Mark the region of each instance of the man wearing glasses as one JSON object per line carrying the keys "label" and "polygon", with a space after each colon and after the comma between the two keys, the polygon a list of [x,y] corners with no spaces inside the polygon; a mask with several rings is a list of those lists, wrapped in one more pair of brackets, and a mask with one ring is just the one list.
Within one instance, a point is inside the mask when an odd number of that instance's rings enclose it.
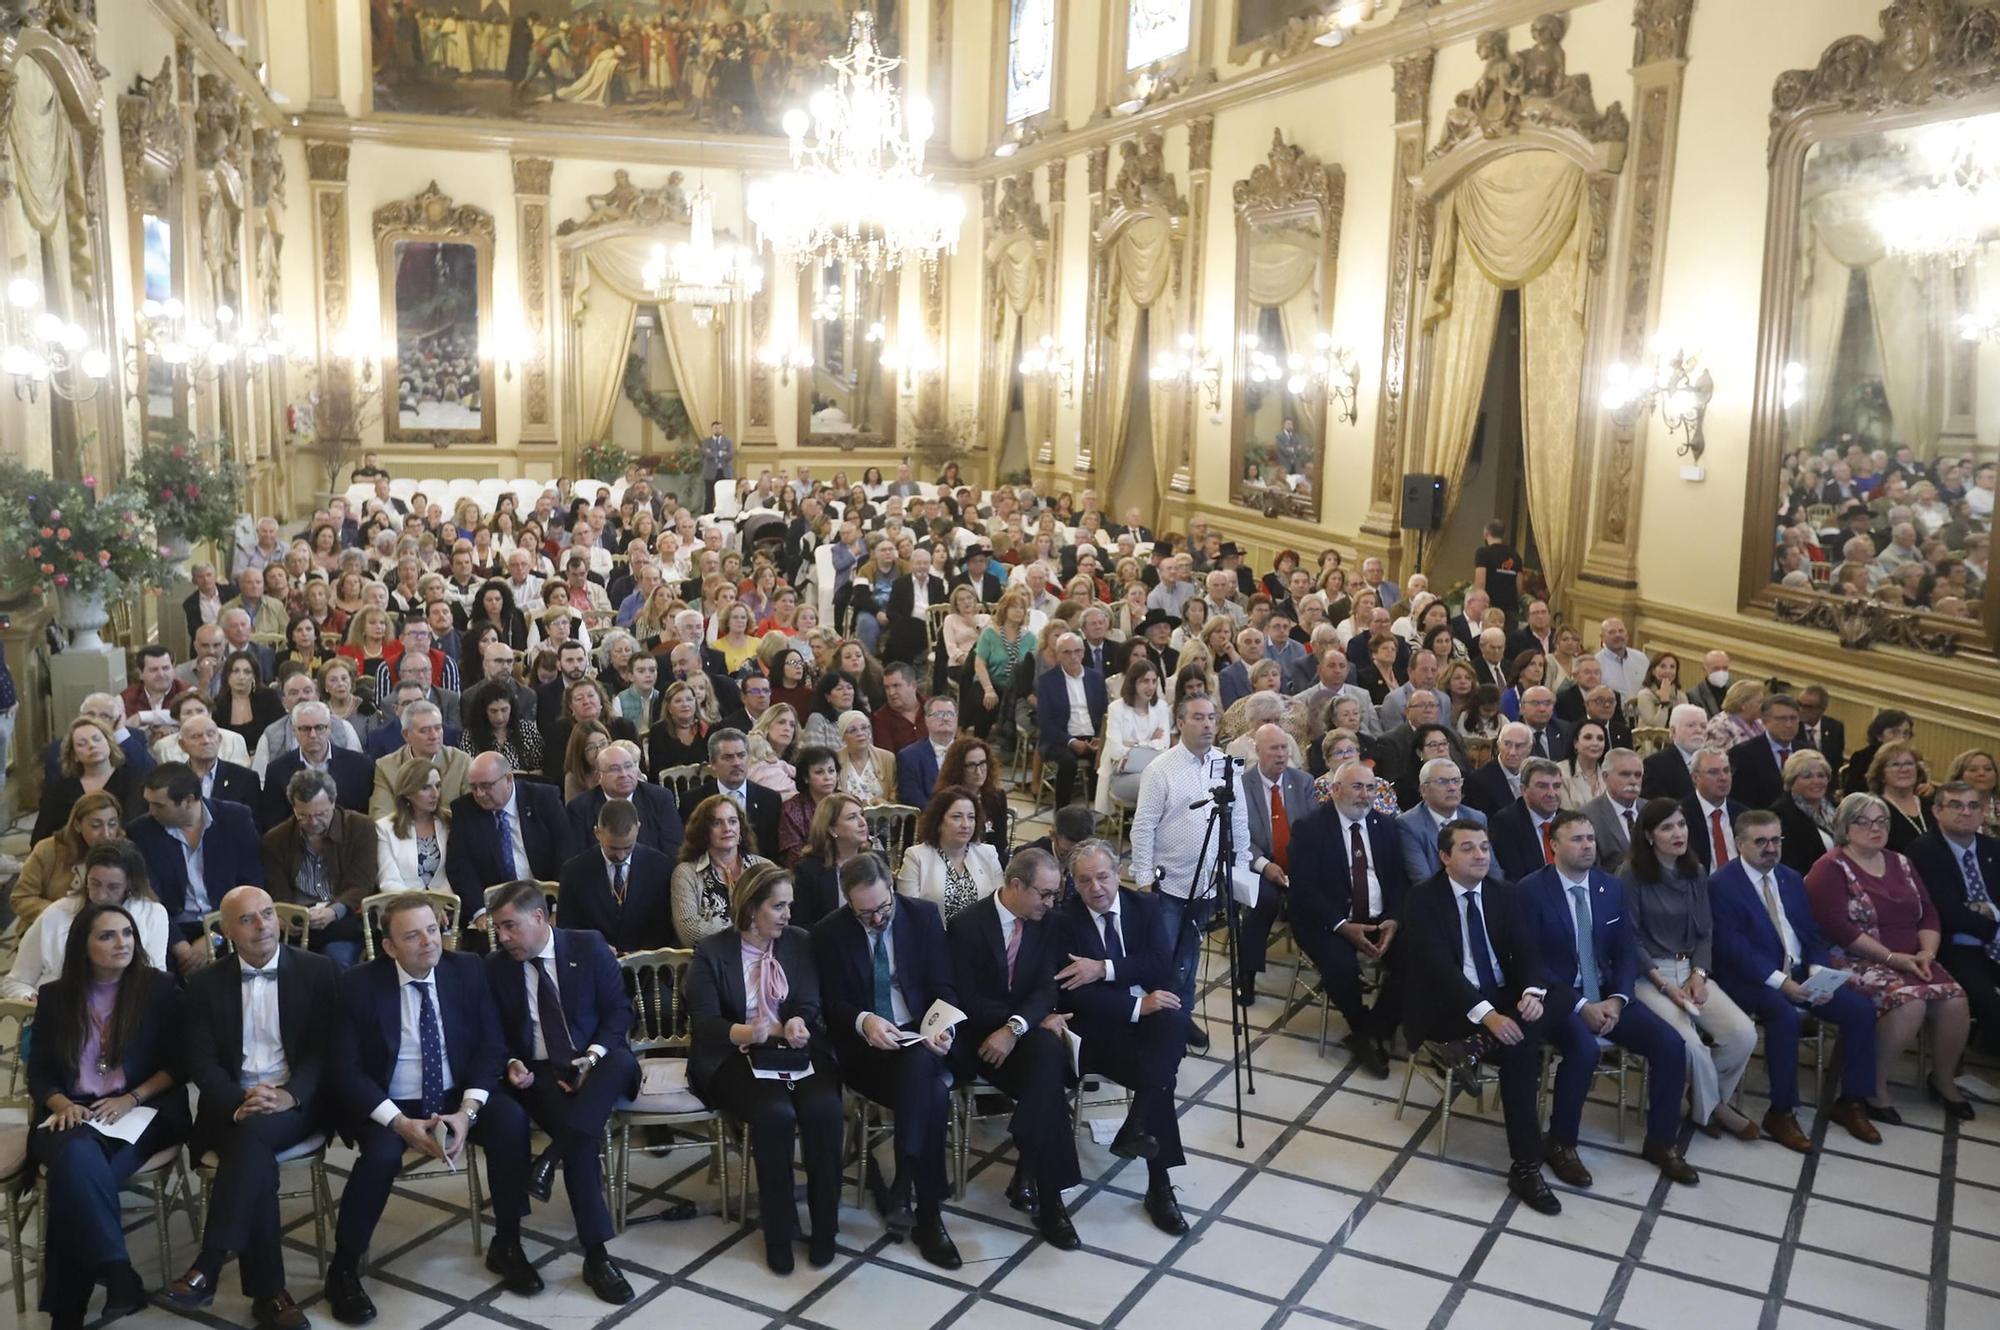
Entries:
{"label": "man wearing glasses", "polygon": [[2000,1045],[2000,916],[1996,916],[1996,901],[2000,899],[2000,841],[1981,832],[1984,797],[1969,783],[1955,781],[1939,784],[1933,795],[1934,829],[1913,841],[1905,852],[1932,896],[1947,935],[1941,959],[1966,992],[1973,1016],[1988,1049]]}
{"label": "man wearing glasses", "polygon": [[1420,805],[1398,816],[1407,879],[1412,883],[1423,881],[1441,871],[1442,865],[1438,850],[1438,836],[1443,826],[1454,820],[1470,821],[1483,827],[1486,823],[1486,814],[1462,803],[1464,781],[1459,765],[1449,758],[1435,758],[1426,762],[1419,770]]}

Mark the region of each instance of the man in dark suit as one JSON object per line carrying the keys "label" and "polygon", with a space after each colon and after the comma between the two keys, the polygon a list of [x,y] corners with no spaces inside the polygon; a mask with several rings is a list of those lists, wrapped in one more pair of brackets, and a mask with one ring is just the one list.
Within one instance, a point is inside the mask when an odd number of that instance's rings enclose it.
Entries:
{"label": "man in dark suit", "polygon": [[1290,882],[1292,828],[1314,812],[1313,779],[1302,769],[1288,765],[1292,741],[1280,726],[1267,723],[1254,733],[1256,761],[1241,773],[1239,783],[1251,839],[1249,868],[1260,877],[1256,902],[1241,917],[1234,989],[1238,1004],[1247,1007],[1255,1003],[1255,978],[1265,967],[1269,936]]}
{"label": "man in dark suit", "polygon": [[1529,602],[1520,625],[1515,628],[1508,641],[1508,654],[1510,659],[1525,651],[1536,651],[1546,657],[1555,654],[1555,628],[1550,608],[1545,600],[1536,599]]}
{"label": "man in dark suit", "polygon": [[1187,1046],[1189,1018],[1179,999],[1173,946],[1155,894],[1119,888],[1119,852],[1106,841],[1091,839],[1079,846],[1071,863],[1077,891],[1055,912],[1054,957],[1068,959],[1055,973],[1064,1023],[1080,1038],[1082,1073],[1102,1075],[1132,1091],[1132,1104],[1109,1149],[1115,1156],[1147,1160],[1146,1212],[1156,1227],[1174,1237],[1189,1231],[1175,1198],[1168,1171],[1185,1163],[1173,1096],[1178,1068]]}
{"label": "man in dark suit", "polygon": [[[207,961],[204,915],[233,887],[247,884],[261,886],[266,882],[256,827],[249,810],[237,804],[203,800],[199,779],[187,763],[170,761],[148,771],[142,790],[149,811],[127,827],[127,837],[145,858],[153,891],[169,916],[171,969],[185,977]],[[195,871],[191,876],[189,858],[193,857]]]}
{"label": "man in dark suit", "polygon": [[580,641],[571,638],[557,649],[557,677],[536,687],[538,727],[547,735],[562,715],[562,702],[568,687],[587,678],[589,671],[589,652]]}
{"label": "man in dark suit", "polygon": [[1498,1064],[1504,1121],[1510,1156],[1509,1190],[1538,1212],[1553,1215],[1562,1207],[1541,1173],[1544,1146],[1537,1113],[1541,1044],[1549,1040],[1574,1003],[1574,993],[1546,984],[1533,913],[1522,904],[1518,889],[1488,877],[1492,856],[1486,830],[1458,820],[1440,831],[1442,873],[1412,888],[1404,912],[1405,1028],[1410,1042],[1441,1044],[1468,1086],[1481,1060]]}
{"label": "man in dark suit", "polygon": [[927,805],[936,788],[938,776],[945,754],[957,737],[957,704],[949,693],[941,693],[925,701],[923,713],[926,735],[896,752],[897,800],[921,809]]}
{"label": "man in dark suit", "polygon": [[169,1303],[187,1311],[212,1303],[222,1267],[232,1252],[241,1254],[240,1277],[259,1330],[304,1330],[308,1320],[286,1289],[278,1197],[278,1155],[325,1128],[333,1115],[321,1088],[330,1042],[327,1014],[336,1009],[336,968],[329,960],[282,944],[274,902],[262,889],[246,885],[231,889],[220,901],[221,927],[235,954],[234,960],[207,966],[188,980],[183,1053],[187,1079],[199,1089],[200,1109],[190,1150],[197,1160],[212,1157],[216,1173],[208,1184],[206,1225],[198,1258],[164,1293]]}
{"label": "man in dark suit", "polygon": [[1810,1153],[1813,1146],[1798,1125],[1798,1045],[1804,1015],[1837,1025],[1841,1033],[1842,1089],[1829,1116],[1863,1143],[1880,1143],[1866,1106],[1876,1090],[1875,1017],[1873,1002],[1851,985],[1809,1006],[1801,983],[1829,962],[1829,950],[1810,909],[1802,877],[1781,863],[1783,834],[1777,815],[1761,809],[1743,812],[1734,826],[1741,856],[1710,878],[1709,895],[1714,930],[1713,977],[1740,1008],[1764,1025],[1766,1062],[1770,1075],[1770,1106],[1762,1124],[1762,1132],[1799,1153]]}
{"label": "man in dark suit", "polygon": [[[911,572],[897,577],[890,593],[888,608],[890,623],[883,640],[882,660],[915,662],[923,659],[928,639],[927,607],[946,603],[947,583],[931,571],[932,556],[929,549],[921,546],[913,549],[910,560]],[[919,587],[923,592],[922,606],[918,605],[917,594]]]}
{"label": "man in dark suit", "polygon": [[1996,923],[1996,896],[2000,896],[2000,841],[1981,833],[1984,797],[1969,783],[1954,781],[1940,784],[1933,794],[1934,829],[1910,843],[1905,852],[1929,891],[1943,924],[1945,944],[1940,957],[1952,976],[1963,986],[1986,1047],[2000,1044],[2000,923]]}
{"label": "man in dark suit", "polygon": [[[340,809],[367,814],[374,784],[374,761],[370,757],[332,742],[331,715],[322,702],[302,703],[292,719],[298,745],[273,759],[267,768],[263,793],[258,808],[260,825],[269,830],[292,813],[285,792],[292,776],[305,769],[321,769],[333,780]],[[400,735],[398,727],[384,726],[383,730]]]}
{"label": "man in dark suit", "polygon": [[1533,757],[1523,765],[1521,796],[1489,820],[1490,847],[1499,872],[1508,881],[1519,882],[1553,860],[1553,819],[1560,809],[1564,783],[1561,769],[1555,762]]}
{"label": "man in dark suit", "polygon": [[[1390,954],[1399,929],[1408,884],[1397,823],[1373,809],[1374,775],[1363,763],[1349,761],[1333,773],[1333,796],[1293,827],[1292,861],[1305,869],[1291,879],[1288,910],[1295,940],[1313,961],[1332,1000],[1350,1026],[1344,1042],[1362,1069],[1377,1080],[1388,1076],[1387,1042],[1393,1035],[1400,1005],[1394,971],[1401,953]],[[1373,1009],[1363,1005],[1362,962],[1379,961],[1391,972],[1379,987]]]}
{"label": "man in dark suit", "polygon": [[676,945],[671,908],[670,884],[674,861],[641,841],[641,820],[632,803],[617,800],[603,805],[584,849],[563,865],[559,881],[562,916],[569,927],[599,932],[618,954]]}
{"label": "man in dark suit", "polygon": [[951,585],[971,585],[982,604],[995,604],[1004,592],[1004,583],[1001,577],[990,569],[990,549],[985,544],[975,544],[968,549],[963,557],[963,570]]}
{"label": "man in dark suit", "polygon": [[1461,612],[1448,619],[1448,625],[1453,635],[1463,647],[1469,659],[1478,657],[1481,634],[1484,630],[1483,615],[1491,603],[1489,594],[1482,589],[1472,588],[1465,593]]}
{"label": "man in dark suit", "polygon": [[1611,748],[1632,748],[1634,742],[1631,725],[1621,705],[1616,690],[1607,685],[1598,684],[1584,694],[1584,719],[1593,720],[1605,727]]}
{"label": "man in dark suit", "polygon": [[218,756],[222,731],[209,712],[196,710],[182,724],[178,736],[186,761],[201,782],[203,797],[212,800],[220,799],[255,810],[261,802],[262,792],[256,773],[248,767],[222,760]]}
{"label": "man in dark suit", "polygon": [[1583,813],[1561,809],[1552,820],[1553,862],[1517,882],[1521,904],[1535,918],[1546,986],[1574,994],[1572,1011],[1554,1025],[1549,1044],[1560,1060],[1553,1089],[1546,1158],[1559,1180],[1586,1188],[1592,1181],[1576,1153],[1580,1120],[1603,1040],[1646,1058],[1650,1086],[1641,1156],[1676,1184],[1695,1185],[1700,1175],[1683,1159],[1676,1145],[1686,1073],[1686,1050],[1679,1033],[1633,997],[1639,978],[1639,955],[1631,914],[1620,881],[1595,867],[1595,831]]}
{"label": "man in dark suit", "polygon": [[615,740],[599,751],[596,761],[598,787],[572,798],[566,809],[571,829],[571,844],[579,849],[588,846],[603,809],[611,802],[629,803],[635,810],[639,843],[665,857],[670,865],[677,860],[684,837],[683,821],[671,793],[662,786],[642,780],[639,747],[629,740]]}
{"label": "man in dark suit", "polygon": [[584,1281],[601,1300],[619,1306],[631,1301],[634,1292],[606,1250],[614,1229],[602,1186],[600,1151],[609,1118],[620,1102],[637,1092],[639,1069],[626,1040],[633,1013],[619,966],[602,938],[590,931],[552,928],[547,918],[547,898],[538,885],[520,881],[499,894],[491,911],[497,950],[486,959],[486,970],[507,1052],[507,1088],[551,1143],[529,1166],[528,1189],[541,1202],[550,1200],[558,1158],[584,1259]]}
{"label": "man in dark suit", "polygon": [[868,852],[847,863],[839,874],[844,905],[811,929],[826,1027],[840,1062],[842,1083],[894,1112],[896,1175],[894,1187],[878,1190],[877,1201],[892,1234],[911,1234],[926,1261],[949,1271],[963,1262],[942,1221],[941,1204],[947,1190],[945,1154],[951,1108],[948,1058],[954,1042],[952,1028],[920,1029],[935,1001],[958,1007],[941,911],[927,900],[898,896],[885,859]]}
{"label": "man in dark suit", "polygon": [[191,643],[199,629],[218,620],[223,607],[236,598],[238,593],[234,585],[221,585],[214,564],[202,562],[191,566],[190,577],[194,590],[182,600],[182,605],[189,639]]}
{"label": "man in dark suit", "polygon": [[1160,608],[1149,608],[1136,633],[1128,642],[1123,664],[1127,668],[1135,657],[1145,657],[1159,669],[1163,680],[1170,679],[1178,667],[1179,653],[1169,645],[1172,630],[1179,625],[1178,619]]}
{"label": "man in dark suit", "polygon": [[1486,815],[1489,820],[1518,799],[1523,768],[1532,748],[1532,731],[1519,721],[1503,725],[1495,744],[1495,759],[1471,771],[1464,788],[1464,802]]}
{"label": "man in dark suit", "polygon": [[950,1063],[960,1085],[970,1085],[982,1077],[1005,1092],[1016,1105],[1009,1126],[1019,1159],[1006,1195],[1014,1208],[1032,1213],[1043,1239],[1061,1250],[1074,1250],[1081,1244],[1062,1200],[1062,1192],[1082,1180],[1065,1095],[1069,1060],[1053,1014],[1057,996],[1052,928],[1045,918],[1062,894],[1062,874],[1053,854],[1026,848],[1011,855],[1000,890],[960,912],[946,927],[956,991],[967,1018],[956,1032]]}
{"label": "man in dark suit", "polygon": [[553,882],[573,852],[569,821],[557,791],[545,783],[516,780],[507,761],[494,751],[473,758],[469,775],[469,792],[452,801],[452,831],[445,853],[446,874],[463,907],[461,917],[469,934],[485,914],[484,891],[487,886],[524,878]]}
{"label": "man in dark suit", "polygon": [[1690,846],[1708,872],[1717,871],[1737,857],[1733,828],[1736,820],[1747,808],[1731,795],[1733,777],[1727,753],[1720,749],[1704,748],[1696,755],[1691,771],[1692,792],[1680,801],[1689,831]]}
{"label": "man in dark suit", "polygon": [[687,791],[681,801],[679,811],[684,824],[703,799],[721,793],[731,796],[745,812],[745,827],[755,836],[755,843],[744,848],[769,858],[775,853],[782,800],[778,793],[748,780],[747,741],[740,731],[722,729],[711,732],[707,741],[710,775]]}
{"label": "man in dark suit", "polygon": [[1530,755],[1560,762],[1569,756],[1575,727],[1554,716],[1554,695],[1548,688],[1537,685],[1528,688],[1520,695],[1520,721],[1529,727],[1531,736]]}
{"label": "man in dark suit", "polygon": [[1801,727],[1798,738],[1799,743],[1823,753],[1835,773],[1842,771],[1846,756],[1846,738],[1844,724],[1837,718],[1828,714],[1829,695],[1824,687],[1814,684],[1798,691],[1797,700],[1801,715]]}
{"label": "man in dark suit", "polygon": [[1796,699],[1785,693],[1772,693],[1764,698],[1760,711],[1765,733],[1734,745],[1728,751],[1728,762],[1734,774],[1733,793],[1746,807],[1765,808],[1776,802],[1784,793],[1782,774],[1784,764],[1798,747],[1801,713]]}
{"label": "man in dark suit", "polygon": [[1690,770],[1696,755],[1703,746],[1707,717],[1701,708],[1691,703],[1682,703],[1673,709],[1669,720],[1670,742],[1643,761],[1642,798],[1668,798],[1681,801],[1693,794],[1694,784]]}
{"label": "man in dark suit", "polygon": [[517,1101],[498,1093],[507,1057],[495,1003],[479,957],[445,949],[436,908],[418,893],[405,893],[387,905],[380,920],[382,956],[343,975],[332,1014],[343,1128],[358,1148],[338,1210],[335,1250],[325,1279],[329,1305],[337,1321],[356,1326],[372,1320],[377,1312],[362,1284],[359,1269],[407,1153],[470,1167],[463,1154],[468,1139],[483,1148],[494,1229],[484,1262],[510,1292],[525,1296],[541,1291],[544,1282],[521,1248],[520,1223],[528,1213],[527,1170],[530,1123]]}
{"label": "man in dark suit", "polygon": [[1587,715],[1586,699],[1591,691],[1604,685],[1602,663],[1593,655],[1586,654],[1579,657],[1572,667],[1570,677],[1556,689],[1556,716],[1574,724],[1582,721]]}
{"label": "man in dark suit", "polygon": [[1101,751],[1108,698],[1103,675],[1085,668],[1083,639],[1072,632],[1060,635],[1055,647],[1056,667],[1043,672],[1033,684],[1043,760],[1057,764],[1054,786],[1055,804],[1060,807],[1072,801],[1081,764]]}

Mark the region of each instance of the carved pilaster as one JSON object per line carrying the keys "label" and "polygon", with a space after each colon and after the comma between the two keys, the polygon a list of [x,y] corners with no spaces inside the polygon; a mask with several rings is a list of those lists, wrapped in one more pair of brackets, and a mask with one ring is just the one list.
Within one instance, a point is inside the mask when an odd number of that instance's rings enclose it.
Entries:
{"label": "carved pilaster", "polygon": [[349,319],[350,268],[347,181],[349,150],[345,143],[309,143],[305,146],[312,204],[319,348],[320,429],[336,439],[357,437],[352,388],[347,362],[329,355],[334,340],[346,329]]}
{"label": "carved pilaster", "polygon": [[550,375],[551,354],[549,335],[551,322],[549,266],[549,191],[553,162],[546,158],[523,157],[511,159],[516,198],[519,257],[518,280],[523,341],[519,370],[521,386],[521,440],[547,443],[556,437]]}
{"label": "carved pilaster", "polygon": [[1633,21],[1635,32],[1634,67],[1640,67],[1662,61],[1685,60],[1694,0],[1637,0]]}
{"label": "carved pilaster", "polygon": [[[1205,271],[1205,233],[1211,173],[1214,116],[1201,116],[1189,124],[1189,201],[1188,232],[1181,242],[1186,264],[1186,286],[1177,314],[1183,332],[1194,332],[1202,326],[1201,318]],[[1169,487],[1176,493],[1191,494],[1194,490],[1192,454],[1198,413],[1194,400],[1186,397],[1179,406],[1180,458]]]}
{"label": "carved pilaster", "polygon": [[772,422],[772,394],[770,370],[757,358],[757,352],[769,342],[771,323],[771,286],[767,281],[750,299],[750,328],[751,364],[749,375],[748,423],[750,431],[762,432],[755,436],[775,438]]}

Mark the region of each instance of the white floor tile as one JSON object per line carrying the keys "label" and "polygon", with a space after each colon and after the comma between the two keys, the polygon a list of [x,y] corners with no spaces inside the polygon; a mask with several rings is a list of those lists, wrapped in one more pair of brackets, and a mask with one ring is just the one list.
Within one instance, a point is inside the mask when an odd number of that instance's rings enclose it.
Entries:
{"label": "white floor tile", "polygon": [[1118,1324],[1136,1330],[1255,1330],[1269,1320],[1274,1310],[1271,1305],[1219,1288],[1168,1275],[1153,1284]]}
{"label": "white floor tile", "polygon": [[1450,1288],[1448,1281],[1384,1265],[1344,1253],[1333,1258],[1301,1303],[1382,1330],[1421,1330],[1429,1324]]}
{"label": "white floor tile", "polygon": [[1480,1290],[1474,1289],[1465,1294],[1449,1324],[1452,1330],[1582,1330],[1590,1324],[1589,1319],[1556,1313]]}
{"label": "white floor tile", "polygon": [[1719,1234],[1704,1226],[1667,1215],[1657,1220],[1641,1256],[1645,1264],[1674,1274],[1694,1276],[1746,1289],[1767,1289],[1779,1251],[1778,1243],[1738,1234]]}
{"label": "white floor tile", "polygon": [[1899,1330],[1920,1330],[1926,1323],[1928,1284],[1923,1280],[1803,1250],[1795,1255],[1785,1293],[1786,1299]]}
{"label": "white floor tile", "polygon": [[1705,1330],[1757,1330],[1764,1305],[1762,1297],[1715,1289],[1642,1268],[1633,1272],[1619,1305],[1615,1320],[1636,1330],[1686,1330],[1693,1325]]}
{"label": "white floor tile", "polygon": [[1347,1248],[1420,1268],[1448,1279],[1457,1279],[1487,1231],[1484,1226],[1399,1205],[1387,1200],[1372,1205],[1346,1243]]}
{"label": "white floor tile", "polygon": [[[1496,1240],[1473,1276],[1478,1284],[1493,1290],[1526,1295],[1572,1308],[1588,1317],[1596,1316],[1617,1269],[1616,1261],[1506,1232]],[[1453,1323],[1460,1323],[1464,1309]]]}
{"label": "white floor tile", "polygon": [[1146,1267],[1082,1251],[1065,1253],[1041,1245],[995,1286],[996,1291],[1021,1302],[1054,1310],[1102,1325],[1145,1275]]}
{"label": "white floor tile", "polygon": [[805,1314],[812,1320],[840,1330],[929,1330],[949,1313],[966,1294],[959,1287],[927,1280],[881,1263],[860,1263],[813,1300]]}
{"label": "white floor tile", "polygon": [[1864,1254],[1871,1260],[1913,1271],[1926,1270],[1931,1264],[1935,1226],[1866,1211],[1815,1196],[1808,1202],[1800,1242],[1836,1254]]}
{"label": "white floor tile", "polygon": [[1224,1220],[1207,1225],[1172,1261],[1175,1270],[1225,1284],[1235,1284],[1275,1297],[1286,1297],[1321,1254],[1321,1247],[1274,1237]]}

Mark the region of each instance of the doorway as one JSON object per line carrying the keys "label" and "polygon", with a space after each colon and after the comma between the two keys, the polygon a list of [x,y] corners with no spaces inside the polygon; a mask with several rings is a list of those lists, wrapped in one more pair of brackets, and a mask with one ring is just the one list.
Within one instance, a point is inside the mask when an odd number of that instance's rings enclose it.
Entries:
{"label": "doorway", "polygon": [[1485,525],[1496,517],[1506,524],[1509,537],[1528,567],[1539,566],[1526,497],[1521,376],[1521,291],[1504,290],[1466,468],[1456,495],[1447,495],[1448,515],[1443,527],[1427,539],[1420,566],[1437,592],[1471,579],[1474,556],[1483,542]]}

